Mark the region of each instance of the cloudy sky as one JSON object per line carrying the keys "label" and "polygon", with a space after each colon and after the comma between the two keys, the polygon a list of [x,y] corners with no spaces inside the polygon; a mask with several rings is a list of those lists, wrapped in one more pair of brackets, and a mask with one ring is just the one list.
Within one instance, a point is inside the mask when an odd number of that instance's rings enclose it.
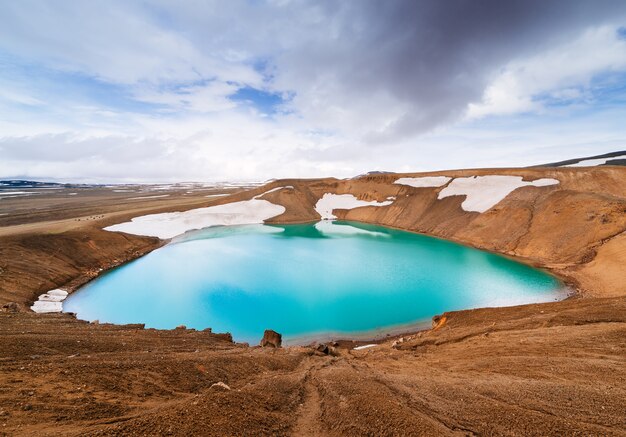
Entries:
{"label": "cloudy sky", "polygon": [[262,180],[278,177],[351,176],[371,170],[415,171],[451,168],[527,165],[626,149],[626,1],[478,0],[345,0],[339,1],[241,0],[205,1],[59,0],[0,0],[0,176],[75,181],[171,181]]}

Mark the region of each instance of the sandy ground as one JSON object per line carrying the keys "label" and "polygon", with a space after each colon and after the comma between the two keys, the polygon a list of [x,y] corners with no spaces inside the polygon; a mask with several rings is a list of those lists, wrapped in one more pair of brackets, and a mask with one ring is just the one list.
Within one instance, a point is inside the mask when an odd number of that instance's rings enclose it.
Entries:
{"label": "sandy ground", "polygon": [[[439,171],[426,176],[519,175],[526,179],[557,178],[559,186],[518,188],[484,214],[462,210],[463,195],[437,199],[440,187],[411,187],[393,183],[400,175],[379,175],[339,181],[334,179],[277,181],[262,187],[225,197],[205,198],[206,193],[168,193],[169,197],[129,200],[135,193],[92,192],[62,200],[59,196],[0,199],[0,241],[0,305],[15,301],[0,313],[0,434],[13,435],[626,435],[626,201],[626,168],[588,168]],[[295,189],[269,191],[262,198],[287,208],[274,222],[299,222],[318,219],[314,206],[325,193],[352,194],[360,200],[381,202],[396,196],[392,205],[335,210],[336,216],[426,233],[505,254],[548,268],[578,288],[577,297],[554,303],[454,312],[441,315],[433,329],[403,336],[360,351],[350,349],[360,343],[342,342],[332,355],[323,355],[310,346],[271,350],[231,343],[229,336],[183,329],[164,331],[81,322],[66,314],[37,315],[26,309],[42,292],[59,287],[72,289],[106,269],[161,246],[162,240],[101,230],[139,215],[183,210],[245,200],[284,185]],[[231,389],[212,385],[221,381]]]}

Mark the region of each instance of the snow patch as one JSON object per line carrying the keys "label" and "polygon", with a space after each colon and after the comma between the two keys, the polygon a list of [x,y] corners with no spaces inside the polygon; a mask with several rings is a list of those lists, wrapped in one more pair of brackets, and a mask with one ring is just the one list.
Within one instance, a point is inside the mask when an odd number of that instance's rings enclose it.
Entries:
{"label": "snow patch", "polygon": [[123,232],[132,234],[158,237],[162,239],[168,239],[192,230],[200,229],[212,226],[229,225],[256,224],[268,219],[279,215],[285,212],[285,208],[281,205],[277,205],[262,199],[251,199],[251,200],[236,202],[220,205],[194,209],[182,212],[152,214],[133,218],[130,222],[125,222],[103,228],[108,231]]}
{"label": "snow patch", "polygon": [[0,191],[1,196],[0,199],[13,198],[15,198],[27,196],[41,194],[40,192],[36,192],[16,191],[7,191],[4,190]]}
{"label": "snow patch", "polygon": [[169,194],[166,194],[162,195],[144,196],[137,197],[133,197],[128,200],[146,199],[162,198],[171,196]]}
{"label": "snow patch", "polygon": [[63,312],[62,303],[68,295],[67,291],[60,289],[55,289],[47,292],[47,293],[40,295],[37,301],[31,306],[31,310],[37,313],[54,313]]}
{"label": "snow patch", "polygon": [[388,237],[388,235],[381,232],[371,231],[346,224],[336,224],[335,222],[326,220],[317,222],[314,226],[319,232],[325,235],[332,236],[336,236],[355,235],[359,234],[366,235],[381,237]]}
{"label": "snow patch", "polygon": [[450,196],[459,195],[467,195],[461,206],[465,211],[480,212],[485,212],[494,206],[502,200],[515,189],[526,186],[532,186],[539,187],[559,184],[559,180],[548,178],[539,179],[531,182],[523,181],[521,176],[490,175],[486,176],[478,176],[459,178],[454,179],[446,188],[439,192],[438,199],[442,199]]}
{"label": "snow patch", "polygon": [[413,178],[409,177],[400,178],[395,181],[394,184],[406,185],[408,186],[421,188],[422,187],[440,187],[444,185],[449,182],[452,178],[445,176],[433,176],[429,177],[417,177]]}
{"label": "snow patch", "polygon": [[373,201],[365,201],[357,199],[353,194],[344,194],[340,195],[329,193],[325,193],[321,199],[319,199],[315,206],[315,209],[323,220],[332,220],[338,218],[332,214],[333,210],[338,209],[351,209],[364,206],[374,206],[378,207],[390,205],[394,202],[390,200],[381,202]]}
{"label": "snow patch", "polygon": [[626,155],[619,155],[617,156],[604,158],[600,158],[583,160],[573,164],[567,165],[563,167],[586,167],[604,165],[608,161],[618,159],[622,159],[626,158]]}
{"label": "snow patch", "polygon": [[357,350],[361,350],[377,346],[377,344],[368,344],[366,345],[358,346],[352,349]]}

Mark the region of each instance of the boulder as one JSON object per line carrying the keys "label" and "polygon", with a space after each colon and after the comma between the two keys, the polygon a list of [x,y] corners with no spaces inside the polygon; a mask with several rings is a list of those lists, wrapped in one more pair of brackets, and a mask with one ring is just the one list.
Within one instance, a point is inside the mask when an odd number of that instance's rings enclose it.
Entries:
{"label": "boulder", "polygon": [[265,330],[264,335],[260,343],[260,347],[268,347],[280,348],[282,344],[282,335],[272,330]]}

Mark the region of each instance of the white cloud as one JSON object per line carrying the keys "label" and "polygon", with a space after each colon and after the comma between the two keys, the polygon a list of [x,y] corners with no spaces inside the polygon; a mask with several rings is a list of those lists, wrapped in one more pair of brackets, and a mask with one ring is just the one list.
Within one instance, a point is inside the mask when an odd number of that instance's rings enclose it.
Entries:
{"label": "white cloud", "polygon": [[174,90],[163,90],[155,89],[151,87],[145,88],[140,87],[134,91],[133,96],[136,100],[149,103],[164,105],[168,111],[180,111],[184,110],[198,112],[212,112],[223,111],[235,108],[237,104],[228,98],[239,89],[239,86],[231,83],[212,81],[207,84],[186,86],[179,87]]}
{"label": "white cloud", "polygon": [[92,2],[72,1],[59,2],[31,1],[27,7],[21,2],[5,2],[0,9],[0,47],[7,52],[66,71],[84,73],[110,82],[130,84],[141,82],[158,83],[173,81],[178,83],[216,78],[241,83],[259,83],[260,77],[250,66],[204,51],[185,37],[184,32],[177,32],[159,25],[146,9],[133,2],[112,2],[97,0]]}
{"label": "white cloud", "polygon": [[[485,1],[484,6],[502,19],[484,25],[489,16],[465,2],[413,2],[201,1],[197,2],[59,1],[0,2],[0,80],[0,177],[20,176],[94,180],[256,180],[274,177],[350,176],[372,170],[411,171],[455,167],[526,164],[569,158],[575,149],[577,154],[609,151],[625,139],[622,108],[611,108],[592,118],[568,107],[562,116],[544,104],[544,98],[569,102],[595,109],[593,79],[605,73],[626,71],[625,41],[617,39],[615,29],[626,8],[578,2],[565,10],[558,1],[541,1],[541,14],[527,7],[527,1]],[[245,86],[283,95],[287,102],[272,113],[230,97]],[[517,113],[531,113],[531,120],[516,119]],[[509,115],[494,123],[488,115]],[[462,118],[471,102],[469,118]]]}
{"label": "white cloud", "polygon": [[586,30],[578,39],[527,58],[515,59],[506,65],[486,89],[481,102],[468,104],[468,118],[477,118],[489,115],[503,115],[542,110],[543,106],[538,97],[543,94],[557,100],[571,100],[585,98],[585,93],[581,90],[590,89],[593,77],[601,73],[622,72],[626,71],[626,41],[618,37],[617,26],[604,26]]}

